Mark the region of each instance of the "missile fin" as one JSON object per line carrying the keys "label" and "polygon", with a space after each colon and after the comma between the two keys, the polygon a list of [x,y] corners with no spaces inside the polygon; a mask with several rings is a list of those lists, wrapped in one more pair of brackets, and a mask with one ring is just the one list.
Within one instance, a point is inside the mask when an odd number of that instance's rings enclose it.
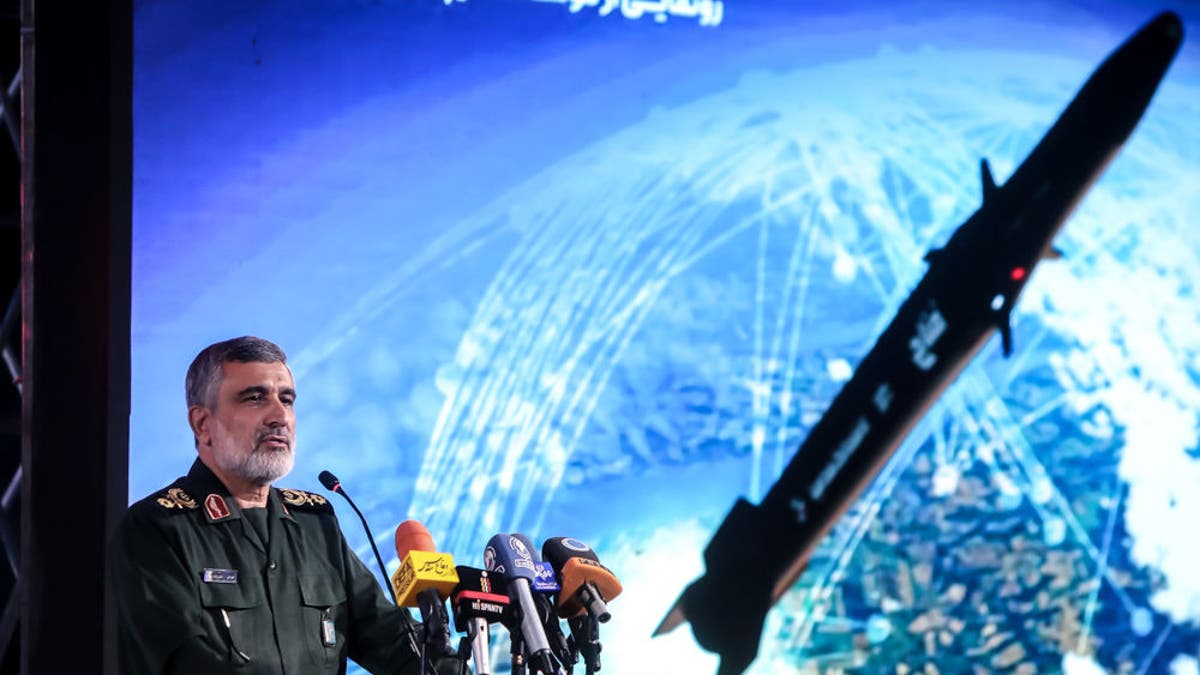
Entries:
{"label": "missile fin", "polygon": [[984,204],[987,204],[993,197],[997,190],[997,186],[993,177],[988,160],[985,158],[981,160],[981,178]]}
{"label": "missile fin", "polygon": [[1010,357],[1013,350],[1013,342],[1010,315],[1010,311],[1004,310],[997,313],[997,327],[1001,334],[1002,346],[1002,351],[1005,358]]}
{"label": "missile fin", "polygon": [[687,618],[684,612],[683,601],[682,596],[671,609],[656,628],[651,637],[655,637],[670,632],[683,623],[687,622]]}

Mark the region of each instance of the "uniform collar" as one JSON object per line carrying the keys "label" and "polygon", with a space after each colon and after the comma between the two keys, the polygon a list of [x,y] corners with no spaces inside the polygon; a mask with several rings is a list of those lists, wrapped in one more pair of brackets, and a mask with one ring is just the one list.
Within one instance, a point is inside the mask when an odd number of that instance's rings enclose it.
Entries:
{"label": "uniform collar", "polygon": [[[185,489],[199,501],[208,523],[226,522],[242,518],[241,509],[226,487],[207,465],[197,457],[184,480]],[[281,500],[277,488],[271,487],[268,492],[268,512],[294,522],[291,512]]]}
{"label": "uniform collar", "polygon": [[194,462],[185,479],[186,488],[199,502],[207,522],[211,524],[241,519],[241,510],[227,488],[211,470],[198,457]]}
{"label": "uniform collar", "polygon": [[270,506],[270,513],[278,514],[280,518],[295,522],[290,509],[287,506],[281,499],[279,489],[272,487],[269,492],[268,499]]}

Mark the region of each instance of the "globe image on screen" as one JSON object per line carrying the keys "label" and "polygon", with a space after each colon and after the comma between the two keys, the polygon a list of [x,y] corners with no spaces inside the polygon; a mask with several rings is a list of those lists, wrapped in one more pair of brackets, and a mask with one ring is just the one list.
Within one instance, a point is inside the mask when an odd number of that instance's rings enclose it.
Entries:
{"label": "globe image on screen", "polygon": [[[1045,132],[1098,61],[1021,51],[883,48],[873,56],[786,68],[749,68],[727,84],[678,103],[653,107],[644,117],[542,168],[450,227],[332,321],[323,338],[296,358],[297,376],[313,394],[304,440],[308,448],[334,447],[339,439],[391,450],[341,472],[357,480],[410,481],[411,491],[368,506],[377,521],[421,518],[455,560],[478,566],[482,543],[496,532],[523,531],[536,540],[567,534],[587,541],[626,584],[604,633],[605,669],[615,673],[703,672],[716,666],[683,629],[651,641],[650,632],[701,568],[701,550],[738,495],[760,500],[926,269],[922,258],[981,205],[980,160],[986,157],[1002,183]],[[938,402],[819,548],[806,570],[769,615],[753,672],[1197,672],[1200,552],[1190,533],[1198,516],[1200,385],[1200,251],[1199,88],[1170,74],[1140,126],[1054,242],[1064,257],[1040,263],[1014,314],[1014,355],[1004,358],[994,338]]]}

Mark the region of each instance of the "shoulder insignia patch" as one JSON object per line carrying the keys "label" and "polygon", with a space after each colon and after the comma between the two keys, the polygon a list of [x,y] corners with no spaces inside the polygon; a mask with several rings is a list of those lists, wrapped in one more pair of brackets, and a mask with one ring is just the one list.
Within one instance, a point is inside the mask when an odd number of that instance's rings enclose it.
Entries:
{"label": "shoulder insignia patch", "polygon": [[159,505],[166,509],[197,509],[199,505],[186,491],[179,487],[171,487],[163,493],[158,496],[156,500]]}
{"label": "shoulder insignia patch", "polygon": [[332,507],[324,496],[300,490],[290,489],[280,489],[280,495],[284,503],[293,507],[304,510],[332,511]]}

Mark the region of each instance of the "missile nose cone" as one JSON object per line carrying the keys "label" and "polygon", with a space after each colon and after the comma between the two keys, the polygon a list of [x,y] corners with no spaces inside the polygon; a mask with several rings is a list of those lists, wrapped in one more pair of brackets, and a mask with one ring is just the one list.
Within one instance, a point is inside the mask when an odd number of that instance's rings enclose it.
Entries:
{"label": "missile nose cone", "polygon": [[1166,11],[1155,17],[1152,22],[1153,30],[1167,39],[1177,43],[1182,41],[1183,33],[1183,25],[1179,15],[1171,11]]}

